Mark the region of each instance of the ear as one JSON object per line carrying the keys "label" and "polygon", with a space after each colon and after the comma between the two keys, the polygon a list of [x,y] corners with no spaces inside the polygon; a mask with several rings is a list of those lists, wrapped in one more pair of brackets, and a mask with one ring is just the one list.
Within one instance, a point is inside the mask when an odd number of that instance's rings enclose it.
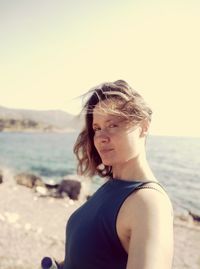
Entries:
{"label": "ear", "polygon": [[141,131],[140,137],[141,136],[142,137],[147,136],[149,130],[150,122],[146,119],[144,119],[141,123],[141,128],[142,126]]}

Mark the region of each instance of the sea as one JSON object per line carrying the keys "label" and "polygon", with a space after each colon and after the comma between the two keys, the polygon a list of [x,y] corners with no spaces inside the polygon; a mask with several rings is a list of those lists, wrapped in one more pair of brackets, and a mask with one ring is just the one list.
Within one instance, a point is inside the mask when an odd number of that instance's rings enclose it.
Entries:
{"label": "sea", "polygon": [[[166,190],[173,204],[174,210],[176,215],[184,214],[190,210],[195,214],[200,215],[200,137],[187,137],[165,136],[158,136],[150,135],[147,139],[146,146],[147,158],[152,169],[156,177]],[[78,133],[74,132],[68,133],[18,133],[0,132],[0,170],[9,170],[12,175],[22,172],[30,172],[41,177],[46,182],[52,180],[59,182],[66,176],[72,175],[77,176],[76,171],[77,162],[73,152],[73,146],[76,140]],[[92,182],[92,193],[103,183],[102,179],[95,177]]]}

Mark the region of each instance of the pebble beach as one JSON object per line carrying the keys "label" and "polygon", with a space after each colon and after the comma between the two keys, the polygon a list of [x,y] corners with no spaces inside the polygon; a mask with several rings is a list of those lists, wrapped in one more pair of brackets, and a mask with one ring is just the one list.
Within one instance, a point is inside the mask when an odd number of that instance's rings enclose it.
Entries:
{"label": "pebble beach", "polygon": [[[65,229],[67,220],[74,210],[84,202],[84,198],[74,201],[68,198],[59,199],[51,197],[42,197],[32,190],[24,186],[19,185],[11,178],[5,175],[3,183],[0,186],[0,195],[1,199],[0,206],[0,228],[1,232],[0,241],[0,269],[39,269],[41,259],[45,256],[50,256],[54,257],[58,260],[64,260],[65,242]],[[174,216],[174,252],[173,269],[200,269],[200,253],[199,249],[200,243],[200,224],[191,218],[182,218],[179,216]]]}

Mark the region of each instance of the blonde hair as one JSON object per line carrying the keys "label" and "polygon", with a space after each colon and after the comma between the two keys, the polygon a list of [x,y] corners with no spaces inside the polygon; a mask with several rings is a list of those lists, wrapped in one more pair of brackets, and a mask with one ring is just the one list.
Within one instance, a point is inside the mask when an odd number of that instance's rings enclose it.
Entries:
{"label": "blonde hair", "polygon": [[98,175],[104,177],[112,176],[112,166],[105,166],[101,167],[102,162],[100,157],[95,147],[93,142],[94,132],[92,127],[93,119],[93,110],[96,105],[101,101],[109,100],[109,105],[105,108],[107,113],[118,116],[123,119],[124,119],[130,123],[136,124],[140,122],[145,119],[151,122],[152,111],[148,104],[144,100],[142,96],[135,90],[129,86],[127,82],[123,80],[118,80],[114,82],[107,82],[97,86],[88,91],[83,97],[87,96],[87,100],[84,105],[81,114],[85,113],[84,114],[85,123],[83,128],[76,140],[73,151],[77,158],[78,162],[77,169],[77,173],[86,176],[91,176]]}

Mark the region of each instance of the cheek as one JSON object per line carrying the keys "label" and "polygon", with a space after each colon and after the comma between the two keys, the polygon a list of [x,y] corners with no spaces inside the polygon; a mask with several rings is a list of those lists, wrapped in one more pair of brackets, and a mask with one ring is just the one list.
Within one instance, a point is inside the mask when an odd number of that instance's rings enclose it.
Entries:
{"label": "cheek", "polygon": [[100,143],[97,142],[97,138],[96,140],[94,136],[93,140],[94,146],[97,151],[98,151],[98,144]]}
{"label": "cheek", "polygon": [[120,146],[121,152],[125,152],[127,155],[127,153],[130,154],[138,152],[139,148],[139,141],[137,137],[130,134],[130,135],[125,136],[121,139],[119,141],[116,145]]}
{"label": "cheek", "polygon": [[94,134],[93,138],[93,142],[95,146],[96,145],[98,140],[97,136]]}

